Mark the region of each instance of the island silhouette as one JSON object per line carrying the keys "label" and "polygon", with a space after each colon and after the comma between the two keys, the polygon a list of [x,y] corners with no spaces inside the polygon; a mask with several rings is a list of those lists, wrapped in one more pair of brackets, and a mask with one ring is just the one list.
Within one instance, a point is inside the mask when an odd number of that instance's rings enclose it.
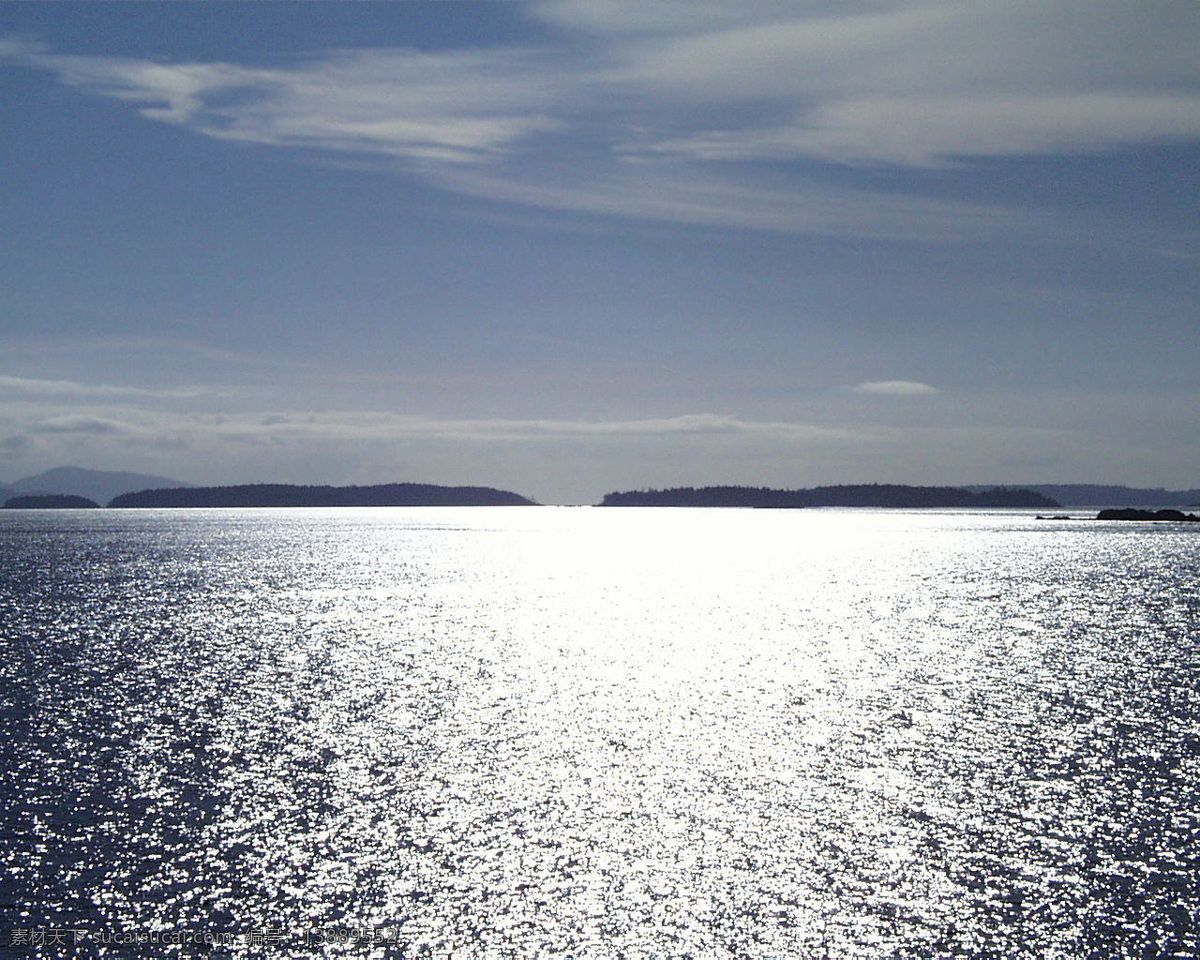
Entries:
{"label": "island silhouette", "polygon": [[377,506],[535,506],[535,501],[512,492],[485,487],[459,486],[455,487],[413,483],[392,483],[367,486],[313,486],[282,484],[270,484],[152,489],[118,495],[109,502],[109,508],[228,507],[354,507]]}
{"label": "island silhouette", "polygon": [[6,500],[3,505],[3,509],[94,509],[100,507],[97,502],[87,497],[65,494],[32,494],[12,497]]}
{"label": "island silhouette", "polygon": [[1200,516],[1193,513],[1187,513],[1174,509],[1147,510],[1132,508],[1121,508],[1101,510],[1097,516],[1097,520],[1151,521],[1200,522]]}
{"label": "island silhouette", "polygon": [[826,486],[792,490],[742,486],[684,487],[617,492],[606,494],[599,506],[739,507],[780,508],[828,507],[833,506],[899,508],[1056,508],[1062,505],[1044,494],[1022,489],[998,487],[977,492],[961,488],[885,484]]}
{"label": "island silhouette", "polygon": [[[786,489],[740,485],[687,486],[616,491],[606,494],[598,506],[744,507],[776,509],[811,507],[941,508],[983,509],[996,508],[1052,509],[1068,506],[1118,505],[1126,510],[1106,513],[1099,519],[1191,521],[1195,515],[1161,508],[1200,506],[1200,489],[1174,490],[1087,484],[1032,484],[933,486],[873,483]],[[465,506],[536,505],[536,501],[511,491],[481,486],[449,486],[407,482],[357,486],[308,485],[281,483],[199,486],[161,476],[75,467],[59,467],[0,486],[4,509],[82,509],[106,504],[114,507]]]}
{"label": "island silhouette", "polygon": [[[1018,488],[998,487],[978,491],[953,487],[886,484],[824,486],[804,489],[782,489],[732,485],[622,491],[606,494],[598,506],[744,507],[757,508],[852,507],[905,508],[1060,508],[1058,501],[1038,492]],[[407,482],[360,486],[304,485],[280,483],[261,483],[237,485],[157,487],[119,494],[107,503],[112,508],[344,507],[391,506],[533,506],[537,502],[518,493],[484,486],[448,486]],[[33,509],[95,507],[95,501],[77,495],[55,494],[26,495],[10,498],[5,507]]]}

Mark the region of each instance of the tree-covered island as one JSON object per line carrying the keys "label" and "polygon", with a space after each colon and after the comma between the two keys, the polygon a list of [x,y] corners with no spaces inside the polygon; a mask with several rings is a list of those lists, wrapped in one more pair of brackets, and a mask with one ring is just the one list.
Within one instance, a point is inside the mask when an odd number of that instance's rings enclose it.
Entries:
{"label": "tree-covered island", "polygon": [[108,503],[110,508],[287,507],[441,506],[528,506],[536,503],[516,493],[485,487],[462,486],[456,487],[411,483],[395,483],[369,486],[310,486],[283,484],[255,484],[226,486],[153,489],[119,495]]}
{"label": "tree-covered island", "polygon": [[760,508],[847,507],[920,508],[1055,508],[1061,506],[1056,501],[1042,494],[1027,490],[999,487],[977,492],[955,487],[931,487],[884,484],[828,486],[790,490],[737,486],[684,487],[608,493],[599,506],[755,507]]}
{"label": "tree-covered island", "polygon": [[89,509],[98,508],[99,504],[93,500],[82,496],[61,494],[29,494],[12,497],[6,500],[3,505],[3,509]]}

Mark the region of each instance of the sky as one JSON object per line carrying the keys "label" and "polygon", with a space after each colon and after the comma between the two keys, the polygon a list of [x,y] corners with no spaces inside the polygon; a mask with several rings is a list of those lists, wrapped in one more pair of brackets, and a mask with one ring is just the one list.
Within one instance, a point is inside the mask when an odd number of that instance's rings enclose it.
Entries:
{"label": "sky", "polygon": [[954,484],[1084,482],[1200,487],[1200,5],[1190,0],[538,0],[406,2],[0,3],[0,481],[61,465],[149,472],[199,484],[417,482],[498,486],[550,503],[592,503],[611,490],[711,484],[800,487],[834,483]]}

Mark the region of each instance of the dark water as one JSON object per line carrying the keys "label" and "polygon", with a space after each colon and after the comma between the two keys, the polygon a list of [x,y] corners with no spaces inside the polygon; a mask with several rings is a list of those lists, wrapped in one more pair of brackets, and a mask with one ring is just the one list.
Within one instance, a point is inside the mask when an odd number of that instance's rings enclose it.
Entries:
{"label": "dark water", "polygon": [[9,512],[0,516],[0,689],[4,766],[0,956],[436,957],[440,958],[1197,957],[1200,942],[1200,532],[1183,525],[1037,521],[1023,514],[473,508],[465,510]]}

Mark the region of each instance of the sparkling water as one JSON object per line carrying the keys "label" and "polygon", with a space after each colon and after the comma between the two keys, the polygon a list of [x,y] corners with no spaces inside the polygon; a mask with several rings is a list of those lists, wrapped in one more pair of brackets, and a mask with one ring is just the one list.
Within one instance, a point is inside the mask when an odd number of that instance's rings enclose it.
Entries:
{"label": "sparkling water", "polygon": [[16,956],[502,958],[1196,957],[1200,948],[1200,532],[1195,525],[1046,521],[1021,512],[524,508],[5,512],[0,515],[0,705],[5,767],[0,949]]}

